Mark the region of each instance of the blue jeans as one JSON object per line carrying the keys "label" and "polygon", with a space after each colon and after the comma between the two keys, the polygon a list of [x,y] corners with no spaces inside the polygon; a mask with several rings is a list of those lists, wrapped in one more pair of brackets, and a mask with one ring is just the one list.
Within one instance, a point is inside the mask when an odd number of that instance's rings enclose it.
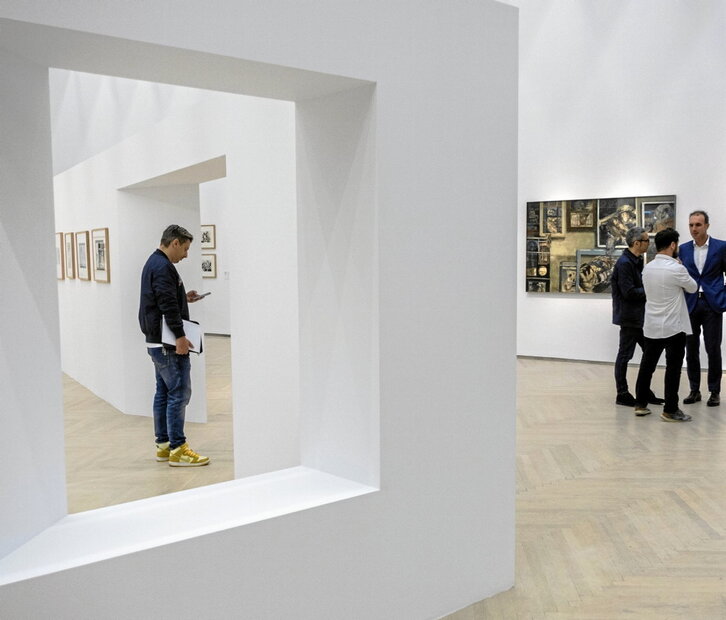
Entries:
{"label": "blue jeans", "polygon": [[155,366],[156,382],[156,391],[153,403],[153,412],[156,443],[170,442],[170,448],[174,449],[184,444],[186,440],[184,433],[185,409],[190,400],[191,396],[190,355],[178,355],[172,350],[161,348],[147,348],[148,352]]}

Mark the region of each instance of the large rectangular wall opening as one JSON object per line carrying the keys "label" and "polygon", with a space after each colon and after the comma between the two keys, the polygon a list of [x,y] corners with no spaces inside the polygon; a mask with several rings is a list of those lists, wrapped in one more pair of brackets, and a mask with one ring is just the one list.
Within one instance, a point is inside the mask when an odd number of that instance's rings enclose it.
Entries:
{"label": "large rectangular wall opening", "polygon": [[[43,531],[42,519],[36,530],[43,533],[12,551],[33,534],[28,530],[16,537],[17,523],[3,523],[6,556],[0,560],[1,584],[352,497],[376,490],[379,478],[377,259],[375,187],[375,131],[374,86],[366,82],[240,61],[232,71],[228,59],[221,59],[219,78],[226,90],[297,102],[297,151],[287,163],[295,170],[296,186],[282,189],[275,173],[232,181],[230,191],[251,207],[242,210],[236,231],[240,249],[230,257],[231,330],[246,345],[231,349],[235,411],[251,413],[248,417],[235,415],[234,448],[237,455],[254,454],[277,436],[289,412],[281,410],[293,392],[301,425],[286,441],[297,456],[290,462],[290,450],[266,463],[245,469],[245,457],[235,459],[235,480],[223,484],[68,516]],[[172,55],[163,47],[108,40],[108,74],[114,74],[120,46],[134,48],[139,70],[124,66],[123,75],[180,83],[178,50]],[[280,273],[279,242],[292,242],[286,273],[294,266],[296,306],[275,305],[274,285]],[[69,46],[63,31],[8,22],[6,41],[22,46],[25,40],[40,38],[62,50]],[[203,495],[207,509],[193,512],[162,533],[153,523],[171,506],[197,505]],[[215,58],[205,54],[201,65],[190,51],[188,85],[207,85]],[[49,485],[47,470],[39,462],[33,470],[12,469],[8,473],[29,487]],[[118,168],[126,180],[115,183],[117,190],[143,178],[137,159],[122,159]],[[37,278],[56,286],[56,270],[48,259],[37,269]],[[123,259],[123,237],[130,238],[129,229],[117,220],[108,224],[125,234],[111,246],[117,258]],[[268,134],[257,141],[257,159],[274,160]],[[121,319],[135,300],[107,306],[120,325],[134,325]],[[293,351],[295,371],[280,377],[280,357]],[[38,206],[38,216],[52,229],[52,200]],[[120,259],[114,272],[123,282],[136,267]],[[62,443],[62,432],[48,426],[47,441]],[[226,155],[243,169],[248,161],[238,152]],[[83,34],[72,33],[74,50],[83,45]],[[95,59],[104,43],[94,36],[92,45]],[[71,62],[63,68],[89,70],[88,66]],[[281,333],[289,345],[270,346]],[[59,401],[47,414],[60,418]],[[57,502],[55,515],[66,511],[62,501]],[[186,151],[182,148],[175,152],[181,162]],[[283,200],[286,212],[274,210]],[[209,158],[221,155],[210,147]],[[231,89],[230,75],[239,80]],[[57,337],[47,336],[57,349]],[[289,317],[294,315],[294,329],[290,328]]]}

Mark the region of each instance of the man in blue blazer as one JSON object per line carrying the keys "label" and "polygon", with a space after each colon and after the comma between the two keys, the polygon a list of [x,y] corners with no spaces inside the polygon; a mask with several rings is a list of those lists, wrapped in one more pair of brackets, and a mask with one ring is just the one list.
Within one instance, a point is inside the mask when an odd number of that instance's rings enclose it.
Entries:
{"label": "man in blue blazer", "polygon": [[687,337],[686,351],[687,371],[690,387],[690,394],[683,400],[684,404],[691,404],[701,400],[700,385],[701,374],[700,359],[700,335],[703,330],[704,344],[708,359],[708,389],[710,393],[707,406],[716,406],[720,405],[720,389],[722,370],[721,348],[723,319],[723,313],[726,308],[726,289],[724,285],[724,273],[726,273],[726,242],[710,237],[707,232],[709,227],[709,217],[705,211],[698,210],[691,213],[689,217],[689,228],[693,241],[680,245],[680,257],[683,264],[699,286],[698,292],[692,294],[686,293],[686,300],[693,333]]}

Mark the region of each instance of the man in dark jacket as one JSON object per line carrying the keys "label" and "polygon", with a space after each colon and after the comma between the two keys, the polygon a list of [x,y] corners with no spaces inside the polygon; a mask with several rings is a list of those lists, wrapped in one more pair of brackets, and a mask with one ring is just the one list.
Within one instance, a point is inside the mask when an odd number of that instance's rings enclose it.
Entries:
{"label": "man in dark jacket", "polygon": [[[642,279],[644,261],[643,256],[647,251],[650,240],[646,231],[640,227],[631,227],[626,234],[627,247],[616,263],[611,280],[612,292],[613,323],[620,326],[619,348],[615,362],[614,371],[616,386],[616,404],[635,407],[635,397],[629,392],[626,373],[628,365],[633,356],[636,344],[643,348],[644,342],[643,328],[646,297]],[[652,404],[662,404],[664,400],[656,398],[652,392],[648,402]]]}
{"label": "man in dark jacket", "polygon": [[[149,257],[142,271],[139,314],[140,327],[145,336],[149,354],[155,366],[156,391],[153,403],[153,411],[156,440],[156,459],[177,467],[208,465],[209,458],[198,454],[189,447],[184,434],[185,409],[191,397],[191,381],[189,352],[193,345],[186,337],[183,320],[189,320],[188,302],[194,302],[201,298],[196,291],[186,292],[182,281],[174,265],[187,257],[193,236],[185,229],[177,225],[171,225],[163,232],[159,248]],[[162,317],[174,335],[175,345],[162,344]]]}

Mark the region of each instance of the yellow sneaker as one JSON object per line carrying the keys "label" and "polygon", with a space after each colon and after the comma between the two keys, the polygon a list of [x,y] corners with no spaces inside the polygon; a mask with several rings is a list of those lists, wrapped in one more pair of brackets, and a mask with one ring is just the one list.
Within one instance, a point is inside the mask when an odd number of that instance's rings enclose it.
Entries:
{"label": "yellow sneaker", "polygon": [[169,460],[170,450],[170,446],[169,442],[165,442],[160,444],[156,443],[156,460],[160,462],[164,462]]}
{"label": "yellow sneaker", "polygon": [[190,467],[207,465],[210,461],[209,457],[199,455],[191,449],[187,443],[186,443],[170,451],[168,460],[171,467]]}

